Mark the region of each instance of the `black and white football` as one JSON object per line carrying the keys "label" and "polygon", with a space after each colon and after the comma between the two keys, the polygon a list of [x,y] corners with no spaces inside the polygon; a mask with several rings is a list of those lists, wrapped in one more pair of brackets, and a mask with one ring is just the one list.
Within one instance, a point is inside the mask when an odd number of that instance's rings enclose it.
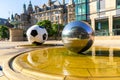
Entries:
{"label": "black and white football", "polygon": [[43,27],[38,25],[34,25],[32,26],[28,29],[26,34],[27,34],[28,41],[31,43],[41,44],[45,42],[47,40],[48,36],[48,34],[45,28],[46,27]]}

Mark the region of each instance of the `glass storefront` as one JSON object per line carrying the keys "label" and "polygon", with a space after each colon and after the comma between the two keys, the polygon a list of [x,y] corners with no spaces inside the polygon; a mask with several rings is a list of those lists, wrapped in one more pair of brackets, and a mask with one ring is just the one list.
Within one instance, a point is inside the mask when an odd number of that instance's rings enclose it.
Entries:
{"label": "glass storefront", "polygon": [[113,34],[116,35],[120,35],[120,19],[114,19],[113,24]]}
{"label": "glass storefront", "polygon": [[99,20],[101,21],[96,21],[95,24],[95,35],[98,36],[109,36],[109,25],[108,20]]}
{"label": "glass storefront", "polygon": [[76,19],[77,21],[86,20],[87,20],[87,16],[89,12],[89,8],[88,3],[89,0],[75,0],[75,7]]}
{"label": "glass storefront", "polygon": [[[95,21],[95,35],[98,36],[109,36],[109,24],[108,19],[105,20]],[[120,18],[115,18],[117,19],[113,19],[113,23],[112,34],[113,36],[118,35],[120,35]]]}
{"label": "glass storefront", "polygon": [[120,8],[120,0],[116,0],[116,7],[117,9]]}

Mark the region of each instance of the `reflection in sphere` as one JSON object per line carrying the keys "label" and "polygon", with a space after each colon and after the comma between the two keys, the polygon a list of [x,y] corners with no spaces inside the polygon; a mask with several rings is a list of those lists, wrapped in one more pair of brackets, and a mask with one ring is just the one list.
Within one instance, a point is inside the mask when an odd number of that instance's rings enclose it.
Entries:
{"label": "reflection in sphere", "polygon": [[87,22],[79,21],[75,21],[73,22],[72,22],[66,25],[62,32],[62,40],[64,44],[64,46],[68,48],[70,51],[77,52],[78,53],[83,52],[87,50],[92,46],[94,39],[94,33],[92,29],[89,24],[85,23]]}

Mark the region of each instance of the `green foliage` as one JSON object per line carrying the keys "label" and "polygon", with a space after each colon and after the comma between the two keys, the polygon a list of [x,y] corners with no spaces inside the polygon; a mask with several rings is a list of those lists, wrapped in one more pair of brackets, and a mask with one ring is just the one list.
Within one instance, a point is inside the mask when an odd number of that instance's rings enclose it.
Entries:
{"label": "green foliage", "polygon": [[52,24],[52,28],[55,34],[56,32],[57,34],[58,28],[58,24]]}
{"label": "green foliage", "polygon": [[58,31],[58,30],[61,31],[62,30],[64,26],[61,24],[52,24],[52,28],[55,33],[59,32]]}
{"label": "green foliage", "polygon": [[52,36],[54,32],[53,32],[51,24],[51,21],[47,20],[45,20],[38,22],[37,25],[45,27],[47,31],[49,36]]}
{"label": "green foliage", "polygon": [[62,36],[60,35],[62,31],[64,26],[61,24],[52,24],[52,28],[54,33],[53,36],[54,34],[55,39],[58,39],[56,38]]}
{"label": "green foliage", "polygon": [[64,26],[63,24],[59,24],[60,27],[58,28],[61,30],[63,30]]}
{"label": "green foliage", "polygon": [[10,38],[9,37],[9,30],[6,26],[0,25],[0,39]]}
{"label": "green foliage", "polygon": [[51,36],[57,36],[58,32],[59,30],[60,32],[63,28],[63,25],[61,24],[52,24],[51,21],[47,20],[45,20],[38,22],[37,25],[45,27],[50,37]]}
{"label": "green foliage", "polygon": [[37,23],[37,25],[44,26],[46,28],[50,28],[51,26],[51,21],[47,20],[43,20],[43,21]]}

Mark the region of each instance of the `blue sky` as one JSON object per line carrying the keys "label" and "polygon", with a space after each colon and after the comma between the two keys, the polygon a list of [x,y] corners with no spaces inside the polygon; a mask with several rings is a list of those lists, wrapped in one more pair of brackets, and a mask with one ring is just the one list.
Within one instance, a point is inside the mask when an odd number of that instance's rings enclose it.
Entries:
{"label": "blue sky", "polygon": [[[38,5],[42,4],[47,3],[48,0],[2,0],[0,2],[0,18],[6,18],[7,19],[13,12],[13,14],[18,13],[18,14],[22,13],[23,9],[23,4],[25,3],[27,7],[29,3],[29,1],[31,1],[34,7],[34,5]],[[60,1],[62,0],[58,0]]]}

